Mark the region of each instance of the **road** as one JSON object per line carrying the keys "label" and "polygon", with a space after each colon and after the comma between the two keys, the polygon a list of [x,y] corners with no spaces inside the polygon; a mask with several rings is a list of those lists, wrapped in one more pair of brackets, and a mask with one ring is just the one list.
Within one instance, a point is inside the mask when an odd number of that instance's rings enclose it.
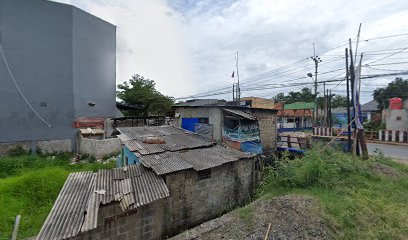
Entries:
{"label": "road", "polygon": [[367,143],[368,147],[369,154],[374,154],[375,150],[378,149],[378,150],[383,152],[385,156],[387,156],[408,164],[408,147],[402,146],[397,146],[385,144],[371,143]]}

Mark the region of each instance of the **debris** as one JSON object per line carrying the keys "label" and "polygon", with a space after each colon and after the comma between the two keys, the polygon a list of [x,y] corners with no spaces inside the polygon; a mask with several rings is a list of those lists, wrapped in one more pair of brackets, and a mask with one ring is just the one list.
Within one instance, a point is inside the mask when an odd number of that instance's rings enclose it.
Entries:
{"label": "debris", "polygon": [[157,137],[145,137],[147,138],[143,139],[143,143],[150,144],[166,144],[166,142],[163,138]]}

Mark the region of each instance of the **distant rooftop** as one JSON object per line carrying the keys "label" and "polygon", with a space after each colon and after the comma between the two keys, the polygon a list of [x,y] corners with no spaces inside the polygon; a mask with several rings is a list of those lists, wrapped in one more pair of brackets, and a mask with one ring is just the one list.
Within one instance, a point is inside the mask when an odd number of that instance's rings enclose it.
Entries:
{"label": "distant rooftop", "polygon": [[288,104],[284,104],[284,109],[287,110],[297,110],[310,109],[314,109],[314,103],[312,102],[294,102],[296,103]]}
{"label": "distant rooftop", "polygon": [[181,102],[174,105],[176,106],[213,106],[224,105],[228,102],[226,100],[212,99],[191,99],[193,100],[188,100],[184,102]]}
{"label": "distant rooftop", "polygon": [[361,105],[361,111],[366,112],[372,112],[380,110],[378,108],[378,102],[376,100],[372,100],[370,101],[365,104]]}

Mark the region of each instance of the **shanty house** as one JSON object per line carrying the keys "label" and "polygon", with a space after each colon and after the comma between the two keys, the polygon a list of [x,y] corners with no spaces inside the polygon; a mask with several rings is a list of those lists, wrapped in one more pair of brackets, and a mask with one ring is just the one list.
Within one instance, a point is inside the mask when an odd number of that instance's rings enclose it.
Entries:
{"label": "shanty house", "polygon": [[163,179],[152,171],[140,165],[136,164],[131,166],[109,170],[101,170],[97,173],[87,172],[80,172],[70,174],[41,229],[36,239],[41,240],[78,239],[140,239],[147,240],[160,238],[163,232],[165,223],[165,208],[166,200],[169,196],[169,191]]}
{"label": "shanty house", "polygon": [[[165,213],[166,221],[166,234],[172,234],[186,228],[191,227],[215,217],[224,210],[244,203],[252,193],[258,179],[260,163],[256,156],[220,146],[210,140],[180,128],[169,126],[149,127],[118,128],[123,143],[138,159],[143,166],[151,169],[159,176],[163,178],[170,192],[170,196],[167,200]],[[151,142],[145,140],[153,140]]]}
{"label": "shanty house", "polygon": [[[220,146],[214,142],[191,132],[171,126],[162,126],[158,127],[136,127],[118,128],[121,140],[129,151],[123,153],[124,159],[133,155],[136,162],[131,165],[111,170],[102,170],[97,173],[74,173],[69,176],[39,234],[37,239],[158,239],[163,236],[169,236],[218,216],[221,212],[248,201],[259,179],[260,157],[255,155]],[[123,160],[125,165],[130,162]]]}
{"label": "shanty house", "polygon": [[277,110],[258,108],[253,108],[238,106],[201,106],[175,105],[175,126],[194,132],[205,137],[226,145],[246,152],[250,152],[258,154],[264,152],[274,151],[276,148],[276,116]]}

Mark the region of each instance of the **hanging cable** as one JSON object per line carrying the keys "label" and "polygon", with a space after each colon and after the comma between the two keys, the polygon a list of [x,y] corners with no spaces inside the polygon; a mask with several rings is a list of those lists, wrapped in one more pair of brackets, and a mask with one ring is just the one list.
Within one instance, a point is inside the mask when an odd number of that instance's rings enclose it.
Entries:
{"label": "hanging cable", "polygon": [[1,43],[0,44],[0,51],[2,58],[4,61],[6,68],[15,87],[20,95],[26,103],[31,110],[47,127],[52,128],[52,124],[51,126],[34,108],[30,103],[21,90],[18,84],[15,79],[13,74],[10,68],[7,60]]}

